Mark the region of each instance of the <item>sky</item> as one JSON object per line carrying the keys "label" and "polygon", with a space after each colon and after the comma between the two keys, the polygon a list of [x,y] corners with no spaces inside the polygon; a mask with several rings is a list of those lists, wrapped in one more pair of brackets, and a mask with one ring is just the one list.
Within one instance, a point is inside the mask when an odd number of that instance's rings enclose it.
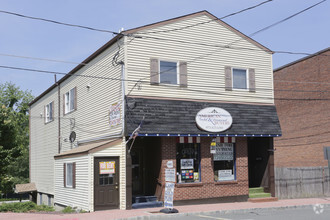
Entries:
{"label": "sky", "polygon": [[[109,30],[117,32],[122,28],[129,29],[173,18],[200,11],[205,10],[219,18],[262,2],[266,0],[92,0],[58,0],[54,1],[36,0],[0,0],[0,11],[7,11],[20,14],[74,24]],[[67,73],[77,65],[71,64],[30,59],[20,57],[30,57],[65,61],[79,63],[85,59],[112,38],[114,34],[93,31],[34,20],[6,14],[0,12],[0,66],[10,66],[22,68],[39,69]],[[252,37],[255,40],[273,51],[280,51],[301,52],[313,54],[330,46],[330,1],[327,1],[303,13]],[[227,23],[247,35],[283,19],[322,0],[274,0],[254,9],[223,19]],[[53,74],[32,72],[0,68],[0,84],[11,82],[18,86],[24,91],[31,91],[33,95],[37,96],[55,83]],[[273,56],[273,69],[304,57],[304,55],[275,54]]]}

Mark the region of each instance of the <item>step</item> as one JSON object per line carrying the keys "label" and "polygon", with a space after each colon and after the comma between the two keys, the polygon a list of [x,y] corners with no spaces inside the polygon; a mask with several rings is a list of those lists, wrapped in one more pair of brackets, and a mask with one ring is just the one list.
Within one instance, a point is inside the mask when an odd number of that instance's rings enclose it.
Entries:
{"label": "step", "polygon": [[278,198],[276,197],[267,197],[263,198],[250,198],[249,197],[248,202],[258,203],[265,202],[271,202],[278,201]]}
{"label": "step", "polygon": [[139,203],[152,202],[157,201],[157,197],[155,196],[134,196],[132,201],[134,202],[132,203]]}
{"label": "step", "polygon": [[264,193],[265,192],[263,187],[256,187],[254,188],[249,188],[249,194],[258,193]]}
{"label": "step", "polygon": [[271,193],[250,193],[249,196],[249,198],[258,198],[271,197]]}
{"label": "step", "polygon": [[163,207],[163,202],[159,201],[154,201],[152,202],[133,203],[132,205],[132,209],[150,208],[161,207]]}

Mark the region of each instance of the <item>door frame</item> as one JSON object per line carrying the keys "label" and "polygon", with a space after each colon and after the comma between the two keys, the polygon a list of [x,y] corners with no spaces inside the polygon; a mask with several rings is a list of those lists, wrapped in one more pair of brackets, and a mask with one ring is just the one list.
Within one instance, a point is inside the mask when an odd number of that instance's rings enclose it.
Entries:
{"label": "door frame", "polygon": [[[95,156],[93,159],[93,205],[94,211],[102,210],[119,209],[120,207],[120,157],[118,156]],[[105,160],[115,160],[119,162],[115,165],[115,170],[118,171],[118,196],[117,200],[118,202],[118,206],[114,207],[111,206],[111,207],[105,209],[99,208],[97,207],[96,202],[96,186],[95,188],[96,182],[96,177],[97,175],[95,171],[96,171],[96,167],[97,161],[98,159]]]}

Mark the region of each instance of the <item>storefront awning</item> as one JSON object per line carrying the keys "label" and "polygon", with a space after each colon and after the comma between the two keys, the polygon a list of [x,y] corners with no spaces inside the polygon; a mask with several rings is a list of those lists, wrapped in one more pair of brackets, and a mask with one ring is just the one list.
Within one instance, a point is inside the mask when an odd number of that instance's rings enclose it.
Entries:
{"label": "storefront awning", "polygon": [[[139,98],[127,97],[127,104],[128,108],[126,113],[127,131],[129,135],[134,131],[143,119],[141,130],[140,128],[139,136],[171,136],[180,137],[193,136],[244,137],[272,137],[281,136],[281,130],[275,106],[273,105],[221,103],[172,100],[163,100]],[[202,109],[209,107],[216,107],[224,109],[231,114],[233,122],[230,128],[222,132],[214,133],[201,130],[196,125],[195,118],[197,113]]]}

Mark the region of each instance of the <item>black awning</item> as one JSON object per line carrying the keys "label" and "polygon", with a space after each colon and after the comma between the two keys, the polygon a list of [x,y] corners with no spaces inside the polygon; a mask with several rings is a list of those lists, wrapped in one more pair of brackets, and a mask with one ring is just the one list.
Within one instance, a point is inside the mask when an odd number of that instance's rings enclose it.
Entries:
{"label": "black awning", "polygon": [[[127,131],[129,135],[137,128],[144,116],[143,123],[139,133],[145,136],[281,136],[281,131],[276,109],[274,105],[263,105],[241,104],[225,103],[203,102],[172,100],[163,100],[139,98],[128,97],[127,100],[126,119],[127,127]],[[195,118],[197,113],[202,109],[207,108],[208,107],[216,107],[224,109],[230,113],[233,119],[232,125],[228,130],[217,133],[212,133],[201,130],[196,126]]]}

